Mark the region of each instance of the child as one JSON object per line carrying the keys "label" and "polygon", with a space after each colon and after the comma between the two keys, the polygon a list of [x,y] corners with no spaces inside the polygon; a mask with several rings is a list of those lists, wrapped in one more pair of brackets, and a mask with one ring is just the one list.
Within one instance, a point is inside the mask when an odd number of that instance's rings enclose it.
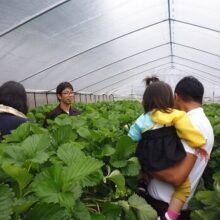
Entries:
{"label": "child", "polygon": [[[136,150],[136,154],[139,160],[144,175],[149,171],[156,171],[164,169],[174,164],[184,158],[186,154],[182,144],[179,138],[184,139],[192,148],[197,148],[199,153],[205,157],[209,154],[202,148],[206,141],[200,132],[194,128],[185,112],[174,109],[174,100],[171,87],[167,84],[154,77],[152,78],[147,78],[146,81],[147,87],[144,93],[143,100],[143,105],[145,113],[141,115],[131,127],[128,134],[132,139],[139,142]],[[170,202],[169,207],[165,215],[167,219],[175,220],[178,219],[179,213],[190,192],[191,188],[189,178],[181,185],[177,187]]]}

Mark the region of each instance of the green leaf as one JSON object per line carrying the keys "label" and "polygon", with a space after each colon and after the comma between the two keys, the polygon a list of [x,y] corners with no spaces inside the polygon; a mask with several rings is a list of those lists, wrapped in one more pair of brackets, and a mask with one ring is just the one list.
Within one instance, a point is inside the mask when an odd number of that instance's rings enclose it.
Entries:
{"label": "green leaf", "polygon": [[191,219],[194,220],[219,220],[220,214],[220,209],[218,208],[215,209],[217,210],[208,210],[210,211],[204,210],[195,210],[195,211],[191,213]]}
{"label": "green leaf", "polygon": [[[4,172],[2,168],[0,166],[0,183],[8,180],[8,175]],[[0,159],[1,160],[1,156]],[[0,162],[1,164],[1,161]]]}
{"label": "green leaf", "polygon": [[49,156],[47,152],[45,152],[49,145],[50,144],[48,135],[46,134],[38,134],[27,137],[22,143],[15,145],[11,145],[6,149],[5,150],[3,157],[4,157],[4,161],[10,163],[17,165],[22,165],[28,162],[31,162],[41,164],[45,162],[48,158]]}
{"label": "green leaf", "polygon": [[103,129],[98,129],[100,130],[92,130],[90,131],[92,138],[93,141],[98,143],[100,143],[98,144],[103,143],[103,141],[107,136],[106,131],[103,131]]}
{"label": "green leaf", "polygon": [[[62,206],[67,208],[68,209],[72,209],[75,203],[75,199],[76,199],[74,194],[71,190],[70,187],[74,184],[65,183],[65,173],[64,175],[62,166],[58,165],[55,165],[51,167],[44,170],[44,171],[37,175],[33,182],[32,186],[33,190],[42,201],[48,203],[58,203]],[[69,188],[65,188],[66,185],[70,186],[69,187]]]}
{"label": "green leaf", "polygon": [[[129,210],[125,212],[125,217],[126,215],[125,219],[133,220],[137,220],[136,216],[133,210],[131,209],[129,209]],[[138,218],[138,220],[139,220],[139,219]]]}
{"label": "green leaf", "polygon": [[5,138],[6,142],[15,143],[23,141],[25,138],[29,136],[30,132],[30,123],[28,122],[21,124],[16,130],[12,131],[12,134],[6,136],[8,137]]}
{"label": "green leaf", "polygon": [[220,171],[216,173],[213,175],[213,179],[217,182],[216,183],[220,184]]}
{"label": "green leaf", "polygon": [[121,206],[123,208],[125,217],[123,218],[126,219],[133,220],[137,220],[135,215],[128,202],[123,200],[119,201],[116,203]]}
{"label": "green leaf", "polygon": [[195,198],[195,195],[189,202],[189,206],[190,210],[195,210],[202,209],[204,205],[199,201]]}
{"label": "green leaf", "polygon": [[[74,183],[76,182],[74,182],[70,187],[69,190],[74,193],[74,196],[75,200],[79,199],[81,196],[83,192],[82,193],[82,188],[79,182]],[[64,187],[63,187],[64,189],[66,188]]]}
{"label": "green leaf", "polygon": [[110,163],[113,167],[118,168],[122,168],[127,166],[128,160],[116,160],[112,161],[111,159]]}
{"label": "green leaf", "polygon": [[35,116],[38,120],[44,120],[45,116],[45,115],[39,112],[40,113],[36,113]]}
{"label": "green leaf", "polygon": [[68,117],[70,116],[66,114],[63,114],[59,115],[59,116],[55,118],[54,123],[58,125],[60,126],[58,127],[65,127],[67,125],[71,125],[72,124],[71,117]]}
{"label": "green leaf", "polygon": [[115,149],[110,145],[108,144],[103,147],[101,155],[104,156],[110,156],[114,154],[115,153]]}
{"label": "green leaf", "polygon": [[119,205],[108,202],[106,202],[103,207],[103,212],[101,212],[105,215],[103,216],[106,216],[107,220],[118,220],[122,219],[120,217],[122,209],[120,205],[119,207]]}
{"label": "green leaf", "polygon": [[115,161],[124,161],[128,159],[129,159],[130,155],[133,155],[136,147],[133,141],[127,136],[122,136],[119,140],[116,146],[116,152],[111,157],[111,164],[114,164],[114,166],[118,166],[117,165],[117,164],[115,165]]}
{"label": "green leaf", "polygon": [[104,118],[101,117],[99,118],[93,122],[94,127],[97,128],[109,127],[110,123],[108,122],[110,121]]}
{"label": "green leaf", "polygon": [[11,189],[8,185],[2,184],[0,184],[0,219],[3,220],[7,220],[11,219],[11,216],[13,212],[12,210],[13,202],[13,197],[14,195]]}
{"label": "green leaf", "polygon": [[111,172],[112,173],[105,178],[108,179],[115,183],[118,188],[123,191],[125,191],[125,179],[123,175],[121,174],[119,170],[113,170],[115,171]]}
{"label": "green leaf", "polygon": [[8,143],[0,142],[0,157],[2,155],[4,151],[9,145]]}
{"label": "green leaf", "polygon": [[81,157],[85,157],[84,153],[73,145],[74,144],[66,143],[68,144],[64,144],[60,146],[57,152],[57,155],[64,163],[68,165],[73,164],[71,163]]}
{"label": "green leaf", "polygon": [[46,169],[37,175],[32,183],[33,191],[45,202],[51,203],[50,202],[58,203],[59,199],[57,194],[61,192],[62,190],[62,183],[63,185],[62,176],[62,167],[59,165],[55,165],[48,168]]}
{"label": "green leaf", "polygon": [[78,117],[71,117],[71,119],[72,123],[71,121],[72,129],[77,129],[81,127],[82,127],[87,124],[87,123],[86,119],[84,119],[80,116],[76,116]]}
{"label": "green leaf", "polygon": [[2,156],[3,165],[4,164],[13,164],[22,166],[26,161],[26,159],[23,148],[19,146],[14,144],[15,145],[11,144],[13,145],[8,145],[8,146],[5,150]]}
{"label": "green leaf", "polygon": [[200,201],[201,202],[206,205],[210,205],[212,204],[214,199],[215,199],[215,195],[216,196],[214,191],[199,191],[196,195],[196,199]]}
{"label": "green leaf", "polygon": [[85,148],[86,147],[86,143],[84,142],[71,142],[72,145],[77,148],[81,150]]}
{"label": "green leaf", "polygon": [[37,202],[37,199],[31,196],[29,197],[25,197],[24,199],[24,197],[17,199],[14,200],[13,209],[17,216],[18,215],[25,213],[33,204]]}
{"label": "green leaf", "polygon": [[207,220],[209,219],[205,219],[204,214],[205,216],[205,212],[202,210],[196,210],[192,212],[191,215],[192,220]]}
{"label": "green leaf", "polygon": [[129,159],[126,167],[121,169],[122,174],[126,176],[137,176],[140,172],[140,165],[137,158],[135,157],[133,157]]}
{"label": "green leaf", "polygon": [[70,220],[71,218],[71,216],[66,209],[63,208],[56,204],[52,204],[40,203],[32,208],[24,218],[23,220]]}
{"label": "green leaf", "polygon": [[125,159],[123,158],[127,158],[132,154],[133,154],[136,148],[135,144],[134,143],[131,139],[130,137],[126,136],[122,136],[119,140],[116,147],[116,153],[120,158]]}
{"label": "green leaf", "polygon": [[194,197],[194,199],[193,203],[190,203],[190,207],[193,211],[194,210],[191,215],[193,220],[201,219],[203,220],[207,220],[211,219],[214,220],[218,220],[220,217],[220,172],[216,172],[218,173],[215,173],[214,178],[215,181],[213,185],[213,191],[198,191]]}
{"label": "green leaf", "polygon": [[[107,220],[107,218],[102,214],[97,213],[93,213],[92,215],[91,213],[91,220]],[[116,219],[115,218],[115,220],[116,220]]]}
{"label": "green leaf", "polygon": [[220,124],[216,124],[215,126],[214,124],[214,134],[216,135],[220,135]]}
{"label": "green leaf", "polygon": [[80,182],[83,188],[84,187],[90,187],[98,185],[102,180],[103,178],[103,174],[101,170],[97,170],[99,171],[96,171],[87,176],[80,181]]}
{"label": "green leaf", "polygon": [[128,202],[124,200],[121,200],[115,203],[116,204],[117,204],[121,206],[126,212],[129,211],[130,207],[129,203]]}
{"label": "green leaf", "polygon": [[209,116],[208,118],[212,126],[213,127],[215,123],[215,117]]}
{"label": "green leaf", "polygon": [[84,127],[79,127],[81,128],[77,129],[77,133],[82,137],[86,139],[90,139],[91,138],[91,134],[88,129]]}
{"label": "green leaf", "polygon": [[20,195],[21,197],[22,191],[28,184],[29,184],[32,179],[32,175],[30,174],[29,173],[26,169],[12,165],[6,165],[2,167],[5,172],[14,179],[16,180],[19,186]]}
{"label": "green leaf", "polygon": [[77,138],[77,136],[72,130],[71,125],[63,125],[65,126],[61,126],[57,127],[55,131],[54,131],[52,135],[53,137],[53,141],[55,146],[59,146],[60,145],[68,142],[73,141]]}
{"label": "green leaf", "polygon": [[133,194],[128,200],[130,206],[136,211],[138,218],[138,220],[155,220],[157,218],[157,214],[155,210],[148,204],[147,203],[144,199],[136,194]]}
{"label": "green leaf", "polygon": [[99,170],[102,167],[103,163],[103,162],[97,160],[91,157],[81,157],[74,161],[73,161],[71,165],[69,166],[64,168],[65,176],[65,177],[67,180],[68,181],[77,181],[81,180],[92,173]]}
{"label": "green leaf", "polygon": [[32,123],[30,123],[30,131],[34,134],[44,134],[48,133],[48,130],[39,126],[39,125]]}
{"label": "green leaf", "polygon": [[82,202],[78,200],[75,205],[73,211],[73,216],[74,216],[76,220],[91,220],[91,217],[89,212],[87,208]]}

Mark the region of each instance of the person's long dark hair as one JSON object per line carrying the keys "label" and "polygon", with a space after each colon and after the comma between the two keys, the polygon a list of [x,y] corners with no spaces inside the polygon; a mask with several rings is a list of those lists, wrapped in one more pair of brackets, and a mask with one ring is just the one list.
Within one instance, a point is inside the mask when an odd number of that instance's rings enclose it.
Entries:
{"label": "person's long dark hair", "polygon": [[27,97],[25,89],[20,83],[13,81],[9,81],[5,83],[0,87],[0,104],[1,104],[12,107],[21,112],[25,114],[26,114],[28,110],[27,101]]}
{"label": "person's long dark hair", "polygon": [[162,81],[161,81],[156,77],[146,77],[145,80],[147,88],[145,90],[143,97],[143,105],[145,113],[149,112],[155,109],[160,110],[164,112],[170,112],[170,108],[174,108],[174,99],[172,90],[170,86],[166,83]]}

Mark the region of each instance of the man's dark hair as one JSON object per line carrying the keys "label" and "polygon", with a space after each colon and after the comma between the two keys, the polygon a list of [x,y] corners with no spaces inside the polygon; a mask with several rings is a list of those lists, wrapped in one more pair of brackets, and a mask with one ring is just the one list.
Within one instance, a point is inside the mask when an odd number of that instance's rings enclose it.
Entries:
{"label": "man's dark hair", "polygon": [[27,101],[27,97],[25,89],[20,83],[13,81],[9,81],[5,83],[0,87],[0,104],[1,104],[12,107],[21,112],[25,114],[26,114],[28,110]]}
{"label": "man's dark hair", "polygon": [[147,87],[144,93],[143,98],[143,105],[145,113],[146,113],[155,109],[161,110],[161,111],[165,112],[169,112],[172,107],[173,109],[174,105],[174,100],[173,93],[171,87],[166,83],[158,80],[153,79],[151,82],[150,78],[145,78]]}
{"label": "man's dark hair", "polygon": [[192,76],[186,76],[178,82],[175,88],[174,92],[179,96],[185,101],[194,101],[199,103],[202,104],[203,97],[204,93],[204,88],[202,84],[199,80]]}
{"label": "man's dark hair", "polygon": [[64,89],[69,88],[72,90],[73,90],[73,89],[72,85],[68,82],[63,82],[59,84],[56,89],[56,94],[61,94]]}

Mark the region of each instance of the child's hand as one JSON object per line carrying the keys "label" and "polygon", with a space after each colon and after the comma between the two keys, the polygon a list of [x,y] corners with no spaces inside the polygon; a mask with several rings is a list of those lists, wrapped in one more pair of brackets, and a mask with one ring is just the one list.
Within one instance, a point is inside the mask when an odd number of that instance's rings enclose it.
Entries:
{"label": "child's hand", "polygon": [[210,159],[210,156],[207,151],[204,147],[203,147],[196,149],[196,155],[200,155],[202,157],[207,161]]}

